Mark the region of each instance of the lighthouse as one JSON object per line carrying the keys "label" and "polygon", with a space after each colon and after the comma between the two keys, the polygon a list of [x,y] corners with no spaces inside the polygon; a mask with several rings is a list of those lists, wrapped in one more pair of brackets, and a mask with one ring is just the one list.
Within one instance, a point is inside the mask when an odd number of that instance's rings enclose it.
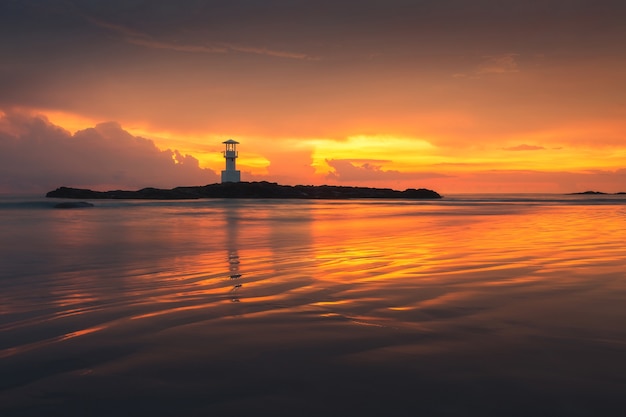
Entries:
{"label": "lighthouse", "polygon": [[238,157],[238,153],[236,149],[236,145],[240,143],[232,139],[230,139],[222,143],[225,144],[225,149],[223,153],[226,163],[225,169],[221,173],[221,183],[232,182],[240,182],[240,171],[236,170],[236,158]]}

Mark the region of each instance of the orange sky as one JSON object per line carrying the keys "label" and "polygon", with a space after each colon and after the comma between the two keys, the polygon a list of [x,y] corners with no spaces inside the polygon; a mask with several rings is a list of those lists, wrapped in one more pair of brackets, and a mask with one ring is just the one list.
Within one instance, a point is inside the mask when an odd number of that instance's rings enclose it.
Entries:
{"label": "orange sky", "polygon": [[[476,192],[573,192],[591,189],[609,192],[626,191],[626,53],[625,4],[611,1],[545,1],[541,5],[452,0],[412,2],[403,1],[315,2],[315,6],[284,1],[250,2],[132,2],[111,1],[104,4],[54,0],[41,5],[29,2],[4,2],[0,7],[1,52],[10,58],[0,65],[0,141],[3,163],[0,193],[26,189],[36,191],[63,185],[92,188],[191,185],[216,180],[224,165],[221,142],[231,137],[240,142],[238,166],[244,180],[266,180],[289,184],[332,184],[377,186],[397,188],[426,187],[443,193]],[[102,158],[90,155],[81,170],[69,167],[91,150]]]}

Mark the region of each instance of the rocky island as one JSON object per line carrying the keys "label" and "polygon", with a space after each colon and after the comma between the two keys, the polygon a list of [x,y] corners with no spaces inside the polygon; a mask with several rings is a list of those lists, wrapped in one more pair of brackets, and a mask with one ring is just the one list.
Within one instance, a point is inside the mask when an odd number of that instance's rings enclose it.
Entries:
{"label": "rocky island", "polygon": [[61,187],[47,193],[45,197],[54,198],[83,199],[148,199],[163,200],[186,199],[221,198],[253,198],[276,199],[436,199],[443,198],[437,192],[427,189],[408,189],[401,191],[385,188],[378,188],[322,185],[321,186],[303,185],[290,186],[267,182],[232,182],[211,184],[203,186],[196,186],[178,187],[170,189],[145,188],[135,191],[118,190],[110,191],[96,191],[84,189]]}
{"label": "rocky island", "polygon": [[606,192],[596,191],[586,191],[582,192],[578,192],[568,194],[570,195],[622,195],[626,194],[626,192],[607,193]]}

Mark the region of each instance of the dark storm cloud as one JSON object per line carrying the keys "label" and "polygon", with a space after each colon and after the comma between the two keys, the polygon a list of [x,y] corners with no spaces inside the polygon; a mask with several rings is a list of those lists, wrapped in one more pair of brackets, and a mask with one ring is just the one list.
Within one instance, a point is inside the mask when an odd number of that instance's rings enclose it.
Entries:
{"label": "dark storm cloud", "polygon": [[9,112],[0,118],[0,189],[4,192],[42,192],[63,185],[79,187],[109,187],[113,186],[139,188],[148,186],[163,187],[172,187],[184,184],[198,185],[216,182],[218,178],[213,171],[199,168],[198,160],[188,155],[182,155],[176,150],[160,150],[149,140],[131,135],[115,123],[105,123],[72,134],[50,123],[44,117],[27,115],[22,113]]}

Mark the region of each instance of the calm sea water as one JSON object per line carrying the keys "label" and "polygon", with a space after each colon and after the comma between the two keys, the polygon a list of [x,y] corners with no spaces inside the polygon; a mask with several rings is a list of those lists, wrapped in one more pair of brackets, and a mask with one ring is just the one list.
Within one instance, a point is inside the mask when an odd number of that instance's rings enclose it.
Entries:
{"label": "calm sea water", "polygon": [[440,201],[361,201],[223,200],[171,202],[127,201],[96,201],[91,209],[53,209],[54,199],[0,198],[0,416],[247,416],[626,416],[626,196],[478,195],[448,197]]}

